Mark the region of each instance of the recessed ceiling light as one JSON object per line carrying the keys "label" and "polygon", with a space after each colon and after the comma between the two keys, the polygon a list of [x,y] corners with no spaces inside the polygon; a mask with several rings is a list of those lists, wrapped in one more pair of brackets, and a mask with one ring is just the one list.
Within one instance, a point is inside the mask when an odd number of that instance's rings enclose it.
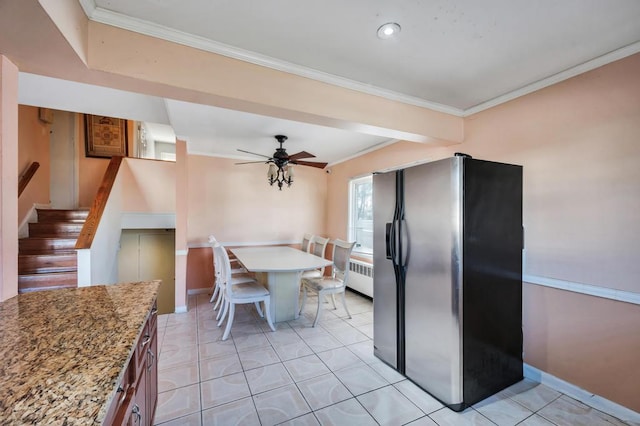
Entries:
{"label": "recessed ceiling light", "polygon": [[383,25],[378,28],[377,32],[377,36],[381,39],[389,39],[394,37],[400,32],[401,28],[399,24],[390,22]]}

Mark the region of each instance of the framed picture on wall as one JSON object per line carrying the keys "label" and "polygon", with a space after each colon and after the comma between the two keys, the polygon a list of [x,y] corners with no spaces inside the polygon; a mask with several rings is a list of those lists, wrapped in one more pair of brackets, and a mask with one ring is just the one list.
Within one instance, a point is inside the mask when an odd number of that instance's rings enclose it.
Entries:
{"label": "framed picture on wall", "polygon": [[86,157],[91,157],[110,158],[114,156],[127,156],[127,120],[103,116],[85,114],[85,151]]}

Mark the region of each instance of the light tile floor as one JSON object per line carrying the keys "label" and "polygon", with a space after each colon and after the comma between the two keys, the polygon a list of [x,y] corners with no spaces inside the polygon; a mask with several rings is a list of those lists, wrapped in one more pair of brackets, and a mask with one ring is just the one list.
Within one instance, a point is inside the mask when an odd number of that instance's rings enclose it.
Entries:
{"label": "light tile floor", "polygon": [[252,304],[238,307],[230,339],[221,342],[222,329],[217,327],[208,295],[189,296],[188,313],[159,316],[159,393],[155,422],[164,426],[177,425],[404,425],[522,425],[526,426],[571,425],[626,425],[616,418],[594,409],[543,385],[525,380],[459,413],[450,410],[373,356],[373,314],[371,301],[349,292],[347,302],[353,318],[349,320],[341,308],[333,310],[331,304],[324,304],[325,311],[318,328],[311,327],[317,299],[311,298],[302,316],[297,320],[277,324],[277,332],[271,332],[265,321],[258,316]]}

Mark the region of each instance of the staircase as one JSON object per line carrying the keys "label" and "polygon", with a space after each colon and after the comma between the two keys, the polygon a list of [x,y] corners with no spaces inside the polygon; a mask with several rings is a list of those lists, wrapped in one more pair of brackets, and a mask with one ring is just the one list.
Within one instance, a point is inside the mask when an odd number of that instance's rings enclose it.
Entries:
{"label": "staircase", "polygon": [[88,210],[73,210],[37,209],[38,223],[29,223],[29,237],[19,239],[18,269],[18,291],[21,293],[33,291],[73,287],[77,287],[77,255],[75,249],[76,241],[88,214]]}

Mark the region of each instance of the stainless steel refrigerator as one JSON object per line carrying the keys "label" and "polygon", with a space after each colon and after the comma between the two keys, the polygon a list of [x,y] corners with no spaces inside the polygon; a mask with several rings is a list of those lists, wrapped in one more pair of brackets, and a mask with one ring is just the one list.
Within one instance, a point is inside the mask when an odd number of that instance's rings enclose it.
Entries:
{"label": "stainless steel refrigerator", "polygon": [[522,379],[522,258],[523,238],[522,215],[522,166],[473,159],[463,154],[450,158],[373,176],[374,234],[374,354],[452,409],[459,411]]}

